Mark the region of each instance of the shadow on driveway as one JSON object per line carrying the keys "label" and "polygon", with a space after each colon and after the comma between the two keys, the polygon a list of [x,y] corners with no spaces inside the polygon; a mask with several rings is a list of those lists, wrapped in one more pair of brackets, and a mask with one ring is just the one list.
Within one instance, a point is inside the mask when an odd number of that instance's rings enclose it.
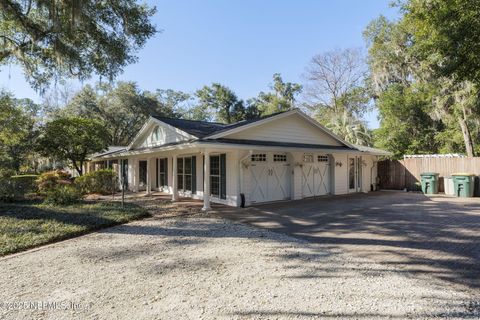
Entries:
{"label": "shadow on driveway", "polygon": [[355,254],[372,259],[378,263],[396,266],[396,270],[430,276],[474,289],[480,289],[480,198],[463,199],[446,197],[442,195],[428,197],[418,193],[390,192],[375,192],[375,193],[328,197],[270,204],[243,209],[233,208],[222,208],[217,214],[232,220],[290,235],[327,246],[350,251]]}

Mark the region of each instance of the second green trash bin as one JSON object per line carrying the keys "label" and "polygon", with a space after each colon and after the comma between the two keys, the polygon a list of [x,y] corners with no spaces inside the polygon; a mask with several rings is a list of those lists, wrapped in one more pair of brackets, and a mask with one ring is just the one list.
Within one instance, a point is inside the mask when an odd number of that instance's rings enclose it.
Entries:
{"label": "second green trash bin", "polygon": [[438,194],[438,184],[439,178],[438,180],[439,174],[437,173],[430,172],[420,173],[421,178],[421,182],[422,192],[425,194]]}
{"label": "second green trash bin", "polygon": [[473,197],[474,193],[474,179],[475,175],[474,174],[466,173],[456,173],[452,175],[454,186],[454,192],[455,196],[460,197]]}

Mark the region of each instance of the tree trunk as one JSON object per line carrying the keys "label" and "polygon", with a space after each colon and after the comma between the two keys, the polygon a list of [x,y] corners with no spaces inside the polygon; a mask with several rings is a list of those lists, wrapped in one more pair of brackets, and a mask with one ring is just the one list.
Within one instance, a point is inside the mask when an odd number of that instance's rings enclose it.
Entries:
{"label": "tree trunk", "polygon": [[466,121],[465,112],[463,117],[459,117],[458,121],[462,131],[466,152],[468,157],[473,157],[475,156],[472,138]]}

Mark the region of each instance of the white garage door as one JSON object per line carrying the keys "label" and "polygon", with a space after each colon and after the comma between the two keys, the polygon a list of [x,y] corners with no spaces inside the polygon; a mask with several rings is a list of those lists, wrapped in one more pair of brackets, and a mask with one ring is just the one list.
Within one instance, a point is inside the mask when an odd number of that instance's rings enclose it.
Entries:
{"label": "white garage door", "polygon": [[302,193],[303,197],[310,197],[323,195],[330,194],[330,163],[328,155],[321,155],[305,154],[303,159],[302,176]]}
{"label": "white garage door", "polygon": [[251,159],[250,172],[251,176],[250,201],[253,203],[257,203],[290,199],[290,186],[291,170],[285,154],[271,154],[263,153],[261,154],[252,154]]}

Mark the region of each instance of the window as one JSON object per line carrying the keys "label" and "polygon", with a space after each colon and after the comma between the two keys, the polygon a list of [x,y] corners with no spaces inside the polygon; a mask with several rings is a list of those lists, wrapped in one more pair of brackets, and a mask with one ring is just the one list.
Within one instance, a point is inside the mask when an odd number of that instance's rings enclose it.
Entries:
{"label": "window", "polygon": [[214,197],[220,198],[222,199],[226,199],[226,154],[221,154],[219,155],[214,155],[210,156],[210,194]]}
{"label": "window", "polygon": [[287,162],[287,156],[283,154],[274,154],[273,157],[273,161],[276,162]]}
{"label": "window", "polygon": [[251,161],[254,162],[265,162],[266,160],[266,154],[252,154],[251,157]]}
{"label": "window", "polygon": [[210,159],[210,191],[212,196],[216,197],[220,197],[220,156],[218,155],[216,156],[211,156]]}
{"label": "window", "polygon": [[157,178],[157,187],[164,187],[168,186],[168,175],[167,177],[168,172],[167,168],[168,160],[167,158],[160,158],[162,159],[158,159],[157,168],[157,173],[158,171]]}
{"label": "window", "polygon": [[329,161],[329,157],[325,155],[319,155],[317,159],[319,161],[317,162],[321,162],[328,163]]}
{"label": "window", "polygon": [[312,154],[304,154],[303,159],[304,162],[311,163],[314,161],[314,158]]}
{"label": "window", "polygon": [[178,191],[191,191],[192,193],[196,193],[196,159],[195,155],[190,157],[183,157],[177,158],[177,173]]}

